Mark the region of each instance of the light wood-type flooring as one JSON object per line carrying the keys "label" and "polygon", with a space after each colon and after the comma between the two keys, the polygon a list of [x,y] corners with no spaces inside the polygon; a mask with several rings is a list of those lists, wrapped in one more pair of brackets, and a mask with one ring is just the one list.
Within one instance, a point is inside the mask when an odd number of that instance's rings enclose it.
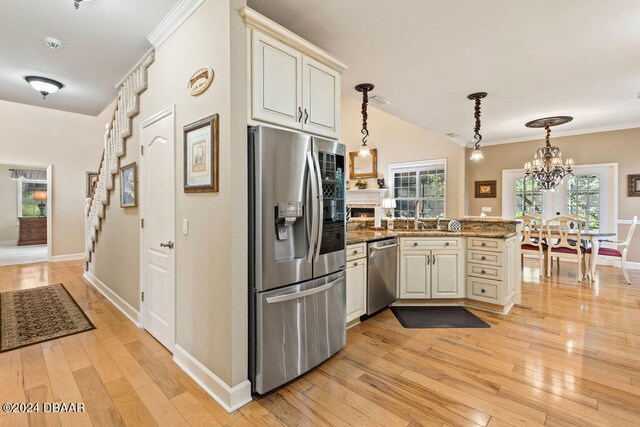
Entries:
{"label": "light wood-type flooring", "polygon": [[491,329],[404,330],[388,310],[349,330],[347,347],[336,356],[295,381],[270,394],[259,397],[235,413],[229,415],[172,362],[170,353],[143,330],[137,328],[82,279],[82,262],[47,263],[0,268],[0,292],[63,282],[98,328],[95,330],[0,354],[0,402],[84,402],[88,411],[82,414],[0,414],[0,425],[91,425],[100,426],[135,425],[194,426],[217,425],[243,426],[254,425],[341,425],[382,426],[433,425],[497,426],[510,425],[608,425],[613,426],[640,425],[640,272],[632,271],[633,286],[625,285],[619,269],[600,267],[596,283],[576,283],[573,265],[563,264],[561,272],[550,279],[539,278],[533,261],[525,265],[523,276],[523,303],[506,316],[473,311],[492,325]]}

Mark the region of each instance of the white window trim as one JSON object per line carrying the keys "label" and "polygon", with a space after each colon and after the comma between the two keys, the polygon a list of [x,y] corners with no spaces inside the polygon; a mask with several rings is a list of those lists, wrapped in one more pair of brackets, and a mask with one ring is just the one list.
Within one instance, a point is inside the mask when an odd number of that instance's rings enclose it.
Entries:
{"label": "white window trim", "polygon": [[[412,162],[392,163],[388,165],[388,171],[389,187],[394,190],[390,192],[392,198],[395,198],[395,187],[392,180],[393,176],[392,170],[403,168],[413,168],[444,165],[444,174],[445,178],[444,183],[444,199],[443,204],[444,208],[443,215],[445,219],[447,216],[447,185],[449,177],[448,178],[447,158],[441,159],[432,159]],[[408,218],[414,218],[413,216]]]}
{"label": "white window trim", "polygon": [[[23,183],[31,183],[46,184],[49,182],[46,180],[26,180],[20,179],[18,180],[17,181],[17,193],[18,197],[17,204],[17,215],[18,217],[22,217],[22,187]],[[47,187],[47,193],[48,191],[48,185]]]}
{"label": "white window trim", "polygon": [[[600,231],[617,233],[618,213],[618,163],[604,163],[597,164],[578,165],[574,167],[574,175],[587,175],[592,174],[600,176]],[[525,174],[523,169],[504,169],[502,173],[502,217],[509,218],[514,217],[515,199],[515,179]],[[557,210],[564,214],[567,208],[566,203],[567,192],[565,180],[563,180],[557,191],[543,191],[543,220],[554,217]]]}

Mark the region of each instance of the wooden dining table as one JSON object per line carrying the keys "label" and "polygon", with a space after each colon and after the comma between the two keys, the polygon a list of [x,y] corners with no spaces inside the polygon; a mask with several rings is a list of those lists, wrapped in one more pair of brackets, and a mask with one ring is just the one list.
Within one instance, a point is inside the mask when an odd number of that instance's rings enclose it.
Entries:
{"label": "wooden dining table", "polygon": [[[616,233],[606,232],[591,230],[582,230],[580,237],[581,240],[590,244],[592,249],[589,265],[587,267],[587,271],[585,275],[589,280],[593,280],[595,276],[595,271],[600,244],[600,240],[604,238],[616,236]],[[542,238],[560,238],[559,232],[551,228],[550,232],[545,226],[542,230]],[[531,232],[533,238],[541,229],[534,227]],[[570,231],[568,234],[570,240],[572,235],[577,237],[578,232]],[[524,236],[524,230],[522,232]]]}

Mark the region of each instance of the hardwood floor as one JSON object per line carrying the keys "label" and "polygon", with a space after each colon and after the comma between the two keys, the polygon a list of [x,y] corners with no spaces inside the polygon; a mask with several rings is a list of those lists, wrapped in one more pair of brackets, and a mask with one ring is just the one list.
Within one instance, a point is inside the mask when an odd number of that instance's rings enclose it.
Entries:
{"label": "hardwood floor", "polygon": [[608,425],[613,426],[640,425],[640,271],[631,271],[632,286],[625,285],[620,269],[599,268],[596,283],[576,283],[574,269],[566,263],[551,279],[539,278],[534,261],[524,267],[523,302],[506,317],[473,310],[476,314],[491,324],[492,329],[403,329],[388,310],[349,330],[347,347],[335,357],[285,387],[257,399],[231,415],[226,412],[172,362],[170,353],[145,332],[136,327],[83,280],[81,261],[0,267],[0,292],[63,282],[98,329],[0,354],[0,402],[85,402],[87,412],[78,414],[0,414],[0,425],[93,425],[99,426],[194,425],[290,425],[364,425],[368,426],[447,425],[491,426],[514,425]]}

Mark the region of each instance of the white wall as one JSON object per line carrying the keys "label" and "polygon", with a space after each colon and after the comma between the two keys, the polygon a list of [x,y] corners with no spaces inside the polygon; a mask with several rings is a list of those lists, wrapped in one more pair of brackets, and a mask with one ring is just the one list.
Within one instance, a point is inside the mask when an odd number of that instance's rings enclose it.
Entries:
{"label": "white wall", "polygon": [[0,101],[0,163],[7,164],[36,165],[40,166],[52,164],[52,203],[53,215],[52,256],[84,253],[84,231],[85,173],[89,170],[95,170],[102,150],[101,143],[102,138],[100,128],[104,126],[105,119],[100,120],[95,117],[4,101]]}

